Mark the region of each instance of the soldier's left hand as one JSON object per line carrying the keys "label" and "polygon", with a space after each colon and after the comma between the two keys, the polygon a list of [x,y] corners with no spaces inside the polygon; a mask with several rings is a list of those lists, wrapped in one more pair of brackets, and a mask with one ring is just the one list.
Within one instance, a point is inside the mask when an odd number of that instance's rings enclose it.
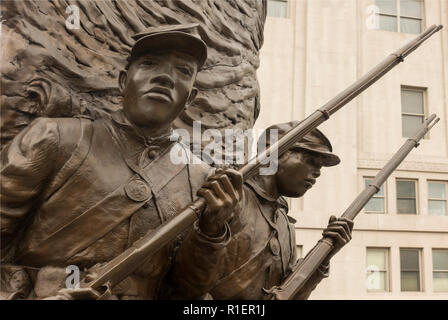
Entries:
{"label": "soldier's left hand", "polygon": [[352,236],[353,225],[354,225],[353,221],[346,218],[337,218],[333,215],[329,218],[329,223],[327,227],[323,232],[323,236],[333,239],[333,249],[328,257],[324,263],[328,263],[331,258],[344,246],[351,240]]}
{"label": "soldier's left hand", "polygon": [[223,234],[225,226],[225,222],[231,218],[235,208],[238,203],[242,198],[243,179],[241,174],[237,171],[232,169],[217,169],[215,174],[211,176],[198,192],[198,195],[205,198],[207,206],[200,219],[199,226],[202,232],[211,237],[217,237]]}

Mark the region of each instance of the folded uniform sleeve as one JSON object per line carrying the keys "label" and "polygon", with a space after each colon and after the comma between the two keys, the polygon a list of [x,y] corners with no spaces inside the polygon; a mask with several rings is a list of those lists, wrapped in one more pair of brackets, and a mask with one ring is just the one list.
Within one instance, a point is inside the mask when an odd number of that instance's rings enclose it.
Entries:
{"label": "folded uniform sleeve", "polygon": [[51,176],[58,155],[59,135],[57,123],[51,119],[45,118],[38,118],[12,140],[11,143],[4,148],[1,154],[0,188],[1,254],[3,263],[10,256],[11,246],[15,235],[42,191]]}

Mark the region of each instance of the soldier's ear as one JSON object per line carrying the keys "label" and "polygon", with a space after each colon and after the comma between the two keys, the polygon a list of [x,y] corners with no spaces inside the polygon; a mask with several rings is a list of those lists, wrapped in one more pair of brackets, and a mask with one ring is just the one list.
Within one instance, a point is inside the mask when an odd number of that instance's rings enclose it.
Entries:
{"label": "soldier's ear", "polygon": [[192,104],[192,103],[196,97],[198,93],[198,89],[194,87],[193,87],[190,93],[190,97],[189,95],[186,105],[186,107],[187,107]]}
{"label": "soldier's ear", "polygon": [[122,95],[126,86],[127,76],[127,72],[123,70],[122,70],[119,75],[119,79],[118,83],[119,85],[120,92]]}

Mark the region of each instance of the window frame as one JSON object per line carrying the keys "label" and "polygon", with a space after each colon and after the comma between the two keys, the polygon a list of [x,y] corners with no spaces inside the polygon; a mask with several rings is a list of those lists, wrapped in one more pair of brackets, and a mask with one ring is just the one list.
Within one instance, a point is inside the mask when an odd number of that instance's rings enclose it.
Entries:
{"label": "window frame", "polygon": [[433,288],[433,292],[438,293],[447,293],[448,291],[448,290],[444,291],[436,291],[434,287],[434,274],[437,273],[444,273],[448,274],[448,269],[444,270],[435,270],[434,265],[434,251],[444,251],[448,253],[448,249],[440,248],[432,248],[431,254],[432,256],[432,274]]}
{"label": "window frame", "polygon": [[[428,116],[427,117],[428,112],[427,107],[427,88],[425,87],[415,87],[411,86],[401,85],[400,88],[401,110],[401,134],[402,138],[409,138],[411,137],[404,136],[403,131],[404,127],[403,126],[403,116],[421,117],[423,121],[422,120],[422,124],[424,121]],[[421,114],[405,112],[403,110],[403,104],[402,93],[403,91],[407,91],[416,92],[422,93],[423,113]],[[424,139],[429,139],[429,133],[427,133],[424,137]]]}
{"label": "window frame", "polygon": [[[420,214],[419,205],[419,194],[418,179],[406,178],[400,178],[398,176],[395,180],[395,184],[396,202],[396,213],[400,215],[418,215]],[[409,181],[414,182],[415,190],[415,198],[410,198],[398,197],[398,193],[397,182],[400,181]],[[415,204],[416,212],[414,213],[407,213],[399,212],[398,209],[398,200],[400,199],[407,200],[411,199],[415,199]]]}
{"label": "window frame", "polygon": [[[380,29],[379,23],[379,19],[378,22],[378,30],[389,32],[400,32],[399,29],[400,24],[399,23],[398,11],[397,10],[397,15],[392,14],[388,13],[381,13],[378,9],[378,17],[384,16],[391,17],[396,19],[396,24],[395,26],[396,30],[392,31],[393,30]],[[398,10],[397,7],[396,9]]]}
{"label": "window frame", "polygon": [[[400,33],[405,33],[401,31],[401,20],[402,18],[414,20],[419,20],[420,22],[420,32],[418,33],[422,33],[424,30],[424,26],[423,22],[424,18],[424,0],[420,0],[419,3],[420,3],[421,17],[407,16],[401,15],[401,0],[397,0],[397,31],[398,29]],[[406,33],[408,34],[415,34],[413,33]]]}
{"label": "window frame", "polygon": [[[424,292],[423,273],[423,263],[422,259],[423,255],[423,249],[421,248],[399,247],[400,270],[400,292],[408,292],[413,293]],[[418,265],[419,269],[417,270],[404,270],[402,269],[401,260],[401,252],[402,250],[413,251],[417,251],[418,253]],[[417,291],[403,291],[402,288],[402,273],[404,272],[418,272],[419,282],[419,290]]]}
{"label": "window frame", "polygon": [[[428,206],[428,215],[431,216],[438,216],[436,215],[432,215],[430,212],[430,210],[429,205],[430,201],[436,201],[445,202],[445,215],[442,216],[448,216],[448,183],[447,181],[439,180],[427,180],[428,192],[427,198]],[[441,184],[445,185],[445,199],[442,199],[430,198],[429,191],[429,186],[431,183],[436,184]]]}
{"label": "window frame", "polygon": [[[383,199],[383,206],[384,210],[382,211],[369,211],[365,209],[365,208],[367,205],[364,207],[364,213],[367,214],[387,214],[387,201],[386,197],[387,193],[387,181],[381,186],[384,187],[384,192],[383,196],[379,196],[378,193],[375,193],[372,198]],[[374,180],[374,177],[367,176],[363,176],[363,184],[365,189],[366,187],[366,180]]]}
{"label": "window frame", "polygon": [[367,294],[368,293],[377,293],[390,292],[390,248],[388,247],[366,247],[366,279],[367,281],[368,273],[367,266],[368,255],[368,251],[371,250],[381,250],[385,252],[385,268],[387,269],[381,269],[377,271],[379,272],[384,272],[386,276],[386,280],[385,282],[386,286],[384,290],[373,290],[366,287]]}
{"label": "window frame", "polygon": [[378,12],[377,15],[380,16],[384,16],[396,18],[396,30],[394,31],[387,30],[379,28],[379,24],[377,30],[392,32],[404,33],[409,34],[415,34],[413,33],[402,32],[401,29],[401,18],[416,20],[420,20],[420,33],[424,32],[425,27],[424,22],[425,13],[425,9],[424,0],[420,0],[421,17],[420,17],[401,15],[401,0],[396,0],[395,6],[396,12],[396,14],[386,13],[381,13],[378,6],[375,0],[375,4],[378,8]]}

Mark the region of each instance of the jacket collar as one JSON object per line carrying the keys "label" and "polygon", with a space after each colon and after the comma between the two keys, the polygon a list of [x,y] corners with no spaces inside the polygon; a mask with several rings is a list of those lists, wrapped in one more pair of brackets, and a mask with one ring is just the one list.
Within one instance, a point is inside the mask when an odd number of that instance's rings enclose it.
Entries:
{"label": "jacket collar", "polygon": [[288,201],[282,196],[278,195],[275,190],[270,190],[267,185],[263,184],[260,180],[251,178],[244,183],[250,186],[253,191],[260,197],[267,201],[285,209],[288,219],[291,223],[295,224],[297,220],[288,215],[289,211]]}
{"label": "jacket collar", "polygon": [[139,142],[145,146],[148,147],[156,145],[159,146],[167,145],[171,141],[170,138],[172,136],[173,130],[171,129],[167,132],[157,137],[153,137],[145,136],[135,125],[131,124],[124,114],[122,109],[121,109],[111,114],[111,118],[115,125],[125,132],[127,136]]}
{"label": "jacket collar", "polygon": [[277,200],[280,196],[274,190],[270,190],[268,186],[258,179],[250,178],[252,179],[247,180],[246,183],[251,186],[255,193],[264,199],[270,202],[276,202]]}
{"label": "jacket collar", "polygon": [[171,139],[172,133],[172,129],[168,132],[157,137],[150,137],[146,136],[134,125],[130,123],[123,113],[122,109],[121,109],[111,114],[111,121],[115,129],[113,134],[119,144],[126,162],[134,171],[139,172],[140,168],[145,166],[175,142]]}

